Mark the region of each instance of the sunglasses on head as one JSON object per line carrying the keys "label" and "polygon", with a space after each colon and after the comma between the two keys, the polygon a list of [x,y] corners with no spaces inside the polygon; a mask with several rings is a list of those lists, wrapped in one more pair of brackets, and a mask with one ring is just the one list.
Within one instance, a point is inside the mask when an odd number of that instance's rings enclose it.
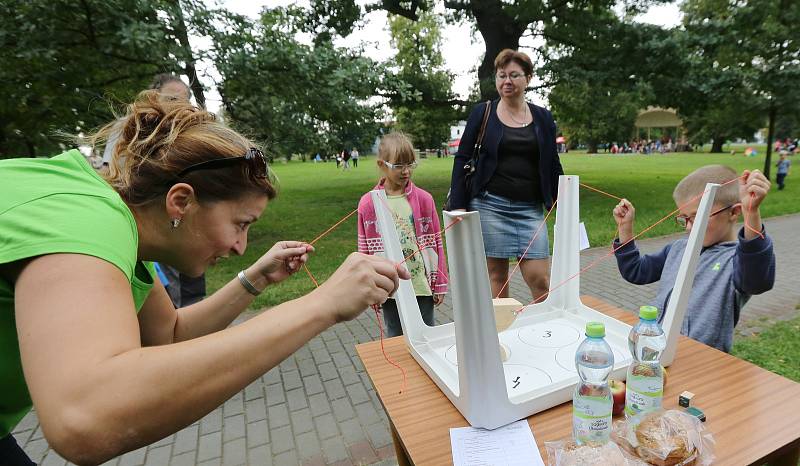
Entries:
{"label": "sunglasses on head", "polygon": [[222,168],[232,166],[242,162],[246,163],[252,175],[257,178],[266,178],[268,175],[268,162],[262,151],[254,147],[250,147],[245,155],[236,157],[231,157],[209,160],[190,165],[177,174],[177,178],[181,178],[194,171]]}

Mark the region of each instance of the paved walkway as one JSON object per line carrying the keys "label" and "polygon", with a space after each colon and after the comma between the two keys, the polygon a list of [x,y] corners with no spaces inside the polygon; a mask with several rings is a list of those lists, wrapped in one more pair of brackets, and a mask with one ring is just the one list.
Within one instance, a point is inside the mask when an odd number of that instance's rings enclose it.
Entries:
{"label": "paved walkway", "polygon": [[[147,447],[126,454],[105,464],[122,466],[145,465],[287,465],[396,465],[386,416],[359,359],[353,345],[378,339],[378,328],[374,313],[366,312],[356,320],[335,326],[314,339],[281,364],[263,376],[201,420],[181,431]],[[768,219],[768,231],[774,240],[777,253],[777,283],[772,291],[753,298],[743,311],[738,330],[745,333],[756,331],[767,322],[792,318],[800,313],[796,308],[800,299],[800,249],[794,241],[800,228],[800,214]],[[581,293],[597,296],[619,307],[632,310],[655,296],[655,285],[635,286],[626,283],[619,277],[614,260],[609,258],[581,276]],[[35,413],[30,413],[14,431],[17,440],[34,460],[44,465],[63,465],[67,463],[50,449],[42,434]],[[517,275],[511,286],[511,294],[522,302],[530,302],[530,293]],[[642,241],[639,245],[644,252],[655,252],[675,236]],[[607,253],[608,248],[594,248],[581,253],[581,263],[585,266]],[[452,316],[449,299],[436,312],[437,323],[450,322]]]}

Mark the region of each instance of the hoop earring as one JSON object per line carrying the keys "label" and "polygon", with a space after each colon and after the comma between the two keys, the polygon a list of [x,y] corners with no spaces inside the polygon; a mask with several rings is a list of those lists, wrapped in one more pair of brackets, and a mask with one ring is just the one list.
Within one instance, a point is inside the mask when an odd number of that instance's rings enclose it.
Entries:
{"label": "hoop earring", "polygon": [[173,218],[170,223],[172,229],[177,229],[181,222],[181,219],[179,218]]}

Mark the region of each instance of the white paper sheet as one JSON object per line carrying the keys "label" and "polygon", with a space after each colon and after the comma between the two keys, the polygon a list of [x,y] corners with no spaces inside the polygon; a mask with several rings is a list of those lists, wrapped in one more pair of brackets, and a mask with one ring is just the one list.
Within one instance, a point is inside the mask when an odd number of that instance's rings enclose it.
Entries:
{"label": "white paper sheet", "polygon": [[589,249],[590,245],[587,233],[584,222],[580,222],[579,227],[579,250]]}
{"label": "white paper sheet", "polygon": [[535,439],[527,421],[524,419],[494,430],[489,430],[471,427],[457,428],[451,428],[450,432],[454,466],[545,466],[536,444]]}

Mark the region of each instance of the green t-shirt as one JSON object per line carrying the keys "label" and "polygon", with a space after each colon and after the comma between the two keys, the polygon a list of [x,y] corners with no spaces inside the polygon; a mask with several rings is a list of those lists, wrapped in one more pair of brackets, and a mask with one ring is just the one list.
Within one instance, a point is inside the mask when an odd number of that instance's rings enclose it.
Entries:
{"label": "green t-shirt", "polygon": [[432,294],[426,273],[424,260],[418,246],[414,225],[413,212],[405,194],[393,196],[387,195],[387,201],[393,215],[398,234],[403,255],[406,259],[405,264],[411,275],[411,280],[416,296],[431,296]]}
{"label": "green t-shirt", "polygon": [[[0,264],[52,253],[78,253],[97,257],[116,265],[129,280],[136,309],[140,309],[153,285],[154,272],[152,263],[137,262],[138,234],[133,215],[121,198],[90,166],[78,150],[71,150],[50,159],[12,159],[0,161]],[[15,321],[14,292],[13,285],[0,277],[0,437],[6,436],[30,409],[32,404],[22,370]]]}

